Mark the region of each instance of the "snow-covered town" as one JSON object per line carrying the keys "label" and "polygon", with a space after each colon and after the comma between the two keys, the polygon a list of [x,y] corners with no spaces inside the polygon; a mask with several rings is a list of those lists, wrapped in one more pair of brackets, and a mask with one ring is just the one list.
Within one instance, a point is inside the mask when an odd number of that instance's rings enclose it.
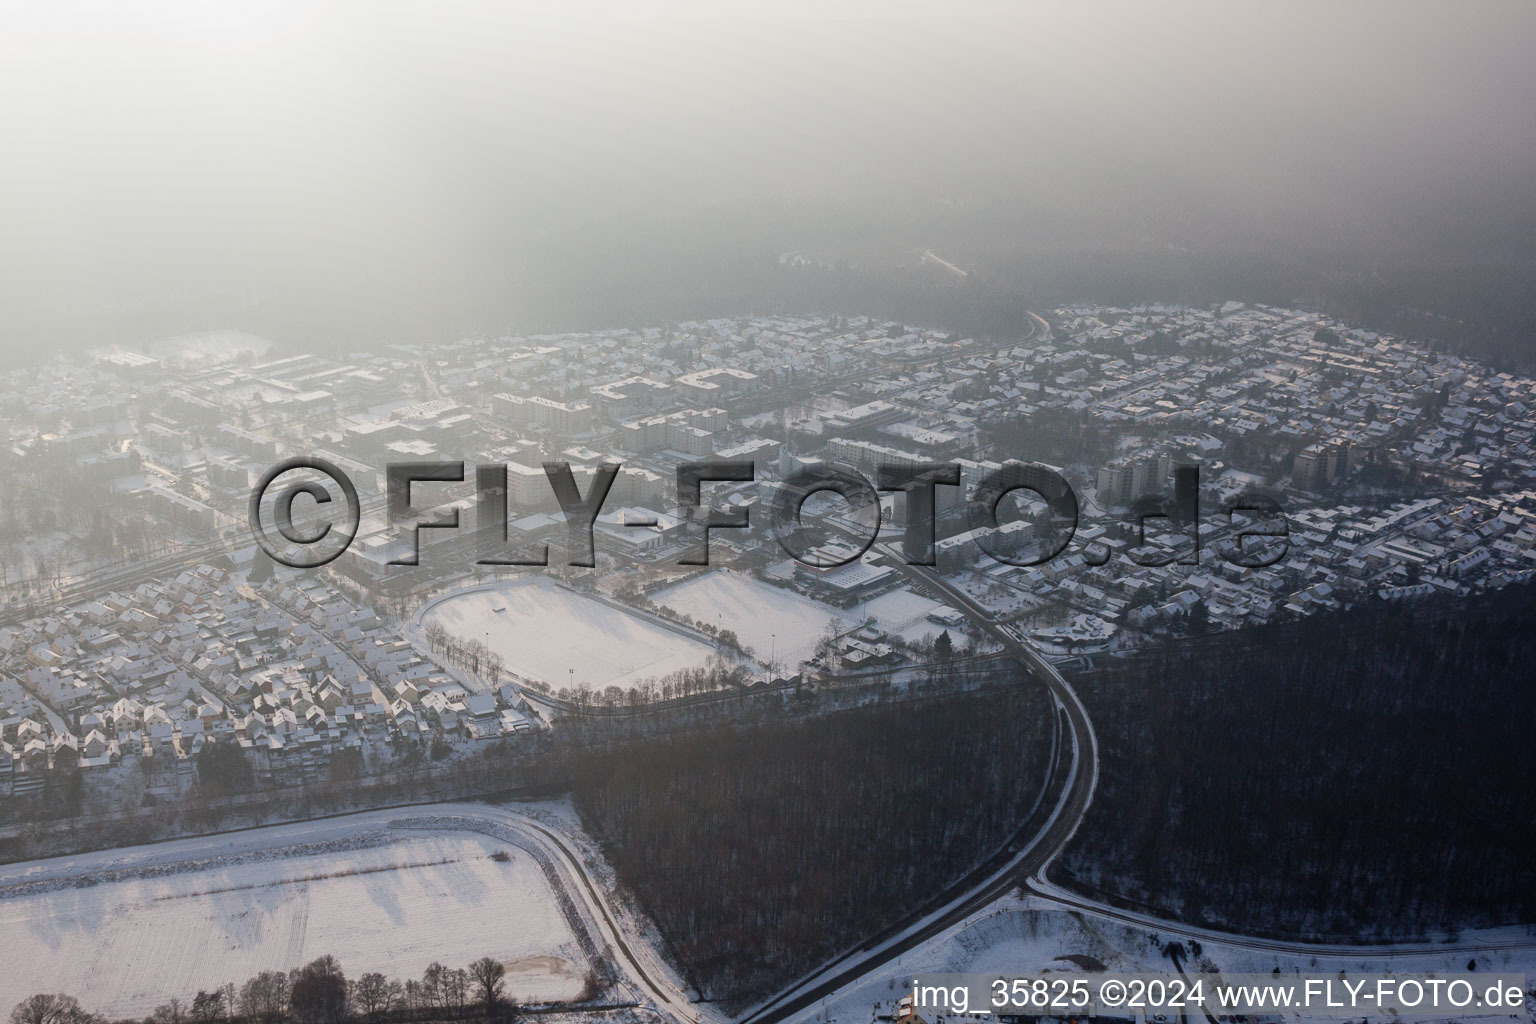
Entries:
{"label": "snow-covered town", "polygon": [[0,779],[0,1024],[1435,1024],[1536,1022],[1536,695],[1523,668],[1536,654],[1536,6],[1489,0],[1304,4],[623,0],[371,4],[56,0],[0,8]]}
{"label": "snow-covered town", "polygon": [[[679,677],[719,653],[735,659],[740,682],[895,672],[922,663],[937,637],[985,651],[961,610],[911,590],[882,543],[851,564],[821,570],[789,559],[764,529],[715,534],[714,568],[702,574],[674,564],[686,538],[671,493],[678,464],[702,458],[754,461],[757,479],[731,496],[750,510],[780,478],[825,459],[861,469],[951,461],[969,482],[1012,459],[1052,463],[1085,499],[1074,545],[1040,566],[1007,565],[973,546],[960,499],[940,488],[938,549],[963,593],[1058,656],[1132,649],[1164,638],[1437,593],[1470,593],[1530,577],[1536,552],[1536,467],[1531,446],[1533,381],[1308,312],[1231,304],[1214,308],[1060,308],[1023,340],[983,340],[856,317],[747,317],[632,331],[482,339],[331,357],[274,354],[264,340],[234,333],[179,340],[144,351],[115,349],[10,375],[1,398],[11,487],[3,500],[7,605],[0,649],[0,795],[34,794],[46,768],[100,770],[147,761],[148,792],[177,792],[176,767],[212,739],[241,744],[272,781],[321,775],[337,751],[356,751],[368,770],[430,743],[446,749],[545,726],[562,700],[657,700],[685,693]],[[564,460],[585,488],[601,461],[623,464],[597,526],[598,568],[549,570],[530,592],[475,565],[453,532],[425,538],[430,579],[395,580],[387,563],[407,542],[372,500],[347,554],[323,572],[260,571],[244,514],[252,483],[282,455],[327,457],[374,498],[390,461],[462,458],[508,466],[509,534],[529,544],[562,542],[563,522],[539,463]],[[1166,488],[1175,465],[1199,467],[1202,509],[1200,563],[1141,564],[1127,509]],[[1283,559],[1255,569],[1214,557],[1233,525],[1218,514],[1224,500],[1257,488],[1283,499],[1289,532]],[[501,650],[481,639],[514,599],[513,619],[549,613]],[[906,521],[899,495],[885,495],[882,530],[894,539]],[[472,509],[472,496],[446,493],[441,502]],[[624,525],[636,513],[658,521],[646,530]]]}

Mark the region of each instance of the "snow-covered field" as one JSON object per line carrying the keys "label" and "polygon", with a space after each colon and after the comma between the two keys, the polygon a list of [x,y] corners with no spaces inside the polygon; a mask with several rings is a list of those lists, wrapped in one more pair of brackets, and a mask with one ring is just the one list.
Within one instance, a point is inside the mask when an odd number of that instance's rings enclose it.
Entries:
{"label": "snow-covered field", "polygon": [[393,829],[385,812],[0,867],[0,943],[8,963],[0,975],[0,1013],[35,991],[62,991],[76,996],[87,1009],[114,1017],[143,1016],[174,995],[181,998],[270,969],[288,970],[326,953],[334,955],[350,977],[374,970],[396,978],[418,977],[434,959],[454,968],[490,954],[508,966],[508,991],[522,1000],[574,998],[581,989],[587,962],[544,874],[530,853],[490,836],[458,831]]}
{"label": "snow-covered field", "polygon": [[[897,635],[910,642],[932,639],[946,628],[927,619],[928,614],[948,607],[919,594],[905,590],[898,590],[883,595],[867,603],[863,608],[866,614],[875,618],[882,629],[889,633]],[[958,638],[959,629],[950,629],[952,636]]]}
{"label": "snow-covered field", "polygon": [[841,617],[845,628],[852,625],[857,612],[846,612],[754,578],[723,570],[714,570],[656,592],[651,598],[657,603],[701,621],[734,631],[743,644],[751,648],[756,657],[765,661],[771,657],[790,669],[812,654],[828,623]]}
{"label": "snow-covered field", "polygon": [[704,665],[715,651],[712,646],[650,620],[571,591],[550,580],[538,576],[456,593],[426,607],[420,617],[421,625],[438,622],[451,634],[466,639],[480,639],[503,657],[506,669],[523,677],[542,680],[557,688],[569,685],[573,674],[576,685],[597,689],[613,685],[630,688],[646,678]]}

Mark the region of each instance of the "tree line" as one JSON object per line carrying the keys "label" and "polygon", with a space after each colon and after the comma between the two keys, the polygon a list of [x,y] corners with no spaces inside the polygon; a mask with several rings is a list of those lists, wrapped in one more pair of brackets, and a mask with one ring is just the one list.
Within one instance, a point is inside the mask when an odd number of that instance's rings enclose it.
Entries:
{"label": "tree line", "polygon": [[425,638],[433,651],[440,654],[451,663],[474,674],[482,676],[493,683],[497,681],[505,665],[504,658],[479,639],[462,637],[448,631],[441,623],[433,621],[426,624],[423,630]]}
{"label": "tree line", "polygon": [[[139,844],[172,835],[306,819],[322,814],[437,800],[551,795],[569,791],[569,765],[578,763],[591,751],[630,741],[641,718],[647,735],[758,721],[767,708],[802,716],[834,714],[860,702],[890,700],[905,693],[933,700],[978,685],[998,685],[997,666],[982,661],[966,662],[957,657],[898,691],[885,676],[872,676],[858,686],[830,678],[789,695],[773,690],[748,690],[709,666],[687,670],[675,690],[700,694],[728,690],[735,698],[706,704],[649,704],[633,719],[602,726],[597,721],[611,716],[587,712],[602,707],[630,706],[630,702],[593,699],[570,710],[555,730],[536,729],[477,744],[463,756],[437,762],[429,756],[432,744],[402,743],[387,763],[361,766],[364,772],[328,773],[325,778],[276,785],[253,778],[245,753],[228,744],[209,744],[197,760],[198,784],[177,800],[88,814],[64,800],[13,800],[0,807],[0,822],[19,826],[0,838],[0,861],[22,860],[41,855]],[[49,786],[80,785],[79,773],[50,772]],[[52,824],[62,817],[67,827]]]}
{"label": "tree line", "polygon": [[[487,1020],[509,1023],[517,1018],[517,1004],[505,993],[505,967],[492,957],[481,957],[465,967],[450,968],[433,961],[418,979],[397,980],[373,971],[349,980],[334,957],[327,954],[289,972],[271,970],[260,972],[238,987],[233,984],[198,992],[188,1001],[174,995],[145,1018],[143,1024],[380,1024],[396,1021]],[[85,1011],[71,995],[40,993],[23,1000],[11,1011],[10,1024],[107,1024],[104,1017]],[[583,1001],[597,994],[594,978],[589,976]]]}

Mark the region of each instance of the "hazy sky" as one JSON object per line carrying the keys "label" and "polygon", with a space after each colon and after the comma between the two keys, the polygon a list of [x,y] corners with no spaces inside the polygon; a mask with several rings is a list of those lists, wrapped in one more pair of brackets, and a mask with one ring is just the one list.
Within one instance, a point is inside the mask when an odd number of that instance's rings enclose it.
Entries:
{"label": "hazy sky", "polygon": [[[1039,206],[1049,245],[1078,217],[1141,203],[1284,229],[1370,227],[1424,215],[1530,224],[1536,135],[1536,5],[1521,3],[801,3],[151,3],[7,4],[0,15],[0,268],[8,317],[175,302],[210,293],[252,300],[309,283],[322,295],[333,281],[399,281],[491,266],[569,236],[592,248],[635,247],[634,224],[661,233],[673,222],[707,232],[712,211],[763,201],[844,204],[899,221],[914,203],[985,205],[1006,199]],[[796,242],[794,218],[770,226],[773,245]]]}

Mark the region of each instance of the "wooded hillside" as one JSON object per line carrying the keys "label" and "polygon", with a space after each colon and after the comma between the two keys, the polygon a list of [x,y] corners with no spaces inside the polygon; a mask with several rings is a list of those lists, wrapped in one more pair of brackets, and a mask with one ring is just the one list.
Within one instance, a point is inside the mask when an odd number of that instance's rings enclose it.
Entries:
{"label": "wooded hillside", "polygon": [[774,718],[754,724],[648,738],[591,757],[573,784],[585,824],[601,839],[618,873],[672,945],[675,956],[706,996],[734,1006],[766,993],[905,916],[995,850],[1021,825],[1043,783],[1050,746],[1051,714],[1043,686],[1025,680],[1007,690],[914,703],[881,704],[818,718]]}
{"label": "wooded hillside", "polygon": [[1374,940],[1389,936],[1439,939],[1463,926],[1536,921],[1536,761],[1529,746],[1536,733],[1536,590],[1528,585],[1458,603],[1433,602],[1356,611],[1180,644],[1114,668],[1089,673],[1078,685],[1095,723],[1103,757],[1099,792],[1063,864],[1062,881],[1194,923],[1206,923],[1247,933]]}

